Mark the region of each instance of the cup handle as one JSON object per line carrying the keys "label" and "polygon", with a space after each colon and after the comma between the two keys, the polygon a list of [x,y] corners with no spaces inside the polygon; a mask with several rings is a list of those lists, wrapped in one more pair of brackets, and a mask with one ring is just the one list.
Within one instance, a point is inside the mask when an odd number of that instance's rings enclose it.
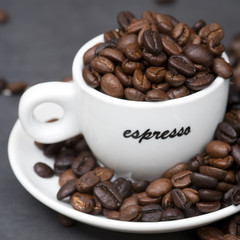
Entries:
{"label": "cup handle", "polygon": [[[34,86],[28,89],[22,96],[19,103],[19,117],[22,125],[27,134],[33,138],[36,141],[43,143],[53,143],[65,140],[78,134],[81,132],[78,116],[78,105],[76,87],[73,82],[50,82],[46,83],[41,83]],[[42,122],[34,117],[34,109],[40,105],[45,103],[54,103],[58,105],[63,109],[64,113],[63,117],[57,121],[49,123]]]}

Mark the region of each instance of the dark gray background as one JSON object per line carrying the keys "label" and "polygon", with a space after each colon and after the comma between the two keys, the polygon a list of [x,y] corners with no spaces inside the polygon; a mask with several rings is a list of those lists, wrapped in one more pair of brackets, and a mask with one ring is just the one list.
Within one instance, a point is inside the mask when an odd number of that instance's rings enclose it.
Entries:
{"label": "dark gray background", "polygon": [[[58,81],[63,77],[71,75],[71,66],[73,57],[79,48],[87,41],[94,36],[117,27],[116,14],[122,10],[129,10],[139,17],[144,10],[152,10],[162,13],[170,14],[187,23],[191,26],[196,20],[203,18],[209,23],[215,22],[219,23],[224,27],[225,33],[224,43],[227,45],[235,32],[240,31],[240,4],[239,0],[177,0],[171,4],[160,4],[152,0],[33,0],[0,0],[0,8],[4,9],[10,14],[10,21],[4,25],[0,25],[0,76],[4,77],[9,81],[26,81],[31,85],[39,82]],[[8,136],[17,118],[17,112],[19,96],[13,96],[9,97],[1,95],[0,100],[0,239],[5,240],[34,239],[90,239],[139,239],[196,239],[195,230],[177,233],[159,234],[149,236],[121,233],[103,230],[80,223],[71,228],[64,228],[57,222],[57,214],[34,198],[22,187],[15,177],[8,162],[7,149]]]}

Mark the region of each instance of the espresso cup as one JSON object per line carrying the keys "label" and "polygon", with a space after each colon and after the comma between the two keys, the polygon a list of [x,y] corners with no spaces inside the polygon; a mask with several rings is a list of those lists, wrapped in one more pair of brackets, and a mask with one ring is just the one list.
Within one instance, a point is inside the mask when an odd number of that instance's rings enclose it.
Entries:
{"label": "espresso cup", "polygon": [[[189,161],[195,154],[203,151],[207,143],[213,138],[216,127],[223,119],[226,107],[229,87],[229,81],[217,76],[212,84],[203,90],[182,98],[158,102],[138,102],[115,98],[107,95],[88,86],[83,79],[82,72],[84,66],[83,55],[88,49],[98,43],[103,41],[103,34],[87,42],[77,53],[73,62],[73,82],[51,82],[38,84],[28,89],[21,98],[19,105],[19,117],[25,132],[35,140],[42,143],[52,143],[61,141],[82,133],[96,158],[104,165],[114,170],[117,176],[128,177],[137,180],[152,180],[160,177],[163,172],[177,163]],[[58,105],[62,108],[64,113],[61,119],[55,122],[49,123],[39,121],[33,113],[38,106],[45,103],[53,103]],[[224,53],[223,58],[228,59]]]}

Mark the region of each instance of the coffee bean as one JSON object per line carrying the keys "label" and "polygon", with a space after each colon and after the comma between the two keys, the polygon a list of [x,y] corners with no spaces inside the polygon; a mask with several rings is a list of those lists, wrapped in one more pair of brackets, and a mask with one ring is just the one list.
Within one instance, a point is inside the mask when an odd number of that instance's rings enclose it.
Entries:
{"label": "coffee bean", "polygon": [[141,221],[144,222],[155,222],[160,221],[161,217],[161,211],[162,209],[160,205],[158,204],[148,204],[150,205],[143,206],[142,209],[142,214]]}
{"label": "coffee bean", "polygon": [[137,20],[131,23],[127,26],[126,31],[128,33],[133,33],[137,34],[143,27],[144,25],[148,24],[148,21],[144,19],[139,19],[141,20]]}
{"label": "coffee bean", "polygon": [[182,50],[181,46],[176,43],[169,35],[161,34],[162,43],[164,52],[169,56],[176,55],[177,55],[181,54],[183,50]]}
{"label": "coffee bean", "polygon": [[130,195],[132,191],[132,182],[123,178],[117,178],[113,183],[115,187],[123,199],[124,199],[129,196],[130,196]]}
{"label": "coffee bean", "polygon": [[95,57],[96,55],[95,56],[95,51],[98,46],[102,44],[103,43],[99,43],[95,45],[86,51],[83,56],[83,60],[85,65],[89,64]]}
{"label": "coffee bean", "polygon": [[146,93],[145,98],[146,101],[157,101],[168,100],[169,98],[168,96],[164,91],[160,90],[153,89],[151,90],[150,90]]}
{"label": "coffee bean", "polygon": [[205,25],[206,27],[206,22],[203,20],[201,19],[196,22],[194,24],[192,28],[196,33],[198,33],[200,29],[204,27]]}
{"label": "coffee bean", "polygon": [[4,10],[0,10],[0,24],[2,24],[7,22],[9,18],[7,12]]}
{"label": "coffee bean", "polygon": [[191,206],[191,202],[189,201],[188,200],[185,195],[183,191],[179,189],[173,189],[171,192],[172,198],[174,203],[178,208],[182,210],[190,207]]}
{"label": "coffee bean", "polygon": [[181,74],[183,74],[185,76],[189,77],[193,76],[196,72],[196,68],[195,67],[190,60],[186,57],[182,55],[174,55],[170,57],[168,61],[168,66],[174,69]]}
{"label": "coffee bean", "polygon": [[118,78],[114,75],[110,73],[107,73],[106,75],[105,73],[101,79],[101,87],[104,92],[105,93],[110,96],[118,98],[122,98],[124,93],[124,90],[122,85]]}
{"label": "coffee bean", "polygon": [[132,183],[132,187],[134,192],[137,193],[144,192],[149,184],[150,182],[146,180],[142,180],[144,181],[140,181]]}
{"label": "coffee bean", "polygon": [[210,142],[209,142],[206,147],[206,152],[211,156],[209,157],[217,158],[221,158],[225,157],[230,153],[232,149],[230,145],[224,142],[218,140],[214,140]]}
{"label": "coffee bean", "polygon": [[200,189],[198,192],[200,199],[203,201],[209,202],[220,201],[223,195],[222,192],[214,190],[206,189]]}
{"label": "coffee bean", "polygon": [[233,163],[233,158],[232,156],[228,156],[224,158],[211,158],[208,160],[208,164],[214,167],[226,170],[227,169],[231,167]]}
{"label": "coffee bean", "polygon": [[142,92],[146,92],[147,91],[151,88],[151,84],[149,80],[147,79],[146,75],[144,75],[140,69],[136,69],[134,72],[132,81],[135,88],[136,89]]}
{"label": "coffee bean", "polygon": [[211,38],[217,38],[221,40],[223,39],[224,33],[223,29],[222,28],[219,24],[215,23],[213,23],[205,26],[200,29],[199,33],[198,33],[201,38],[203,42],[203,43],[207,43]]}
{"label": "coffee bean", "polygon": [[230,111],[226,113],[224,117],[224,121],[229,123],[236,131],[239,135],[240,131],[240,111],[236,110],[230,110]]}
{"label": "coffee bean", "polygon": [[132,205],[138,205],[138,198],[137,194],[135,194],[131,195],[131,196],[124,199],[122,204],[119,209],[121,211],[125,208]]}
{"label": "coffee bean", "polygon": [[77,193],[72,194],[70,198],[70,203],[73,208],[78,211],[86,213],[90,213],[93,209],[94,205],[94,201],[92,196],[88,194],[76,192]]}
{"label": "coffee bean", "polygon": [[98,167],[94,169],[93,172],[95,172],[97,176],[99,176],[102,182],[103,181],[110,181],[114,174],[114,171],[112,169],[104,167]]}
{"label": "coffee bean", "polygon": [[127,59],[122,63],[122,68],[125,73],[132,75],[136,69],[138,69],[142,71],[145,69],[144,64],[140,62],[137,62],[131,61]]}
{"label": "coffee bean", "polygon": [[146,69],[146,74],[147,78],[152,82],[150,83],[159,83],[163,81],[164,81],[165,75],[167,72],[166,68],[162,67],[155,67],[153,66]]}
{"label": "coffee bean", "polygon": [[112,31],[106,32],[104,34],[104,41],[106,42],[110,41],[114,39],[119,39],[121,36],[120,32],[115,30],[110,30]]}
{"label": "coffee bean", "polygon": [[191,183],[190,176],[192,173],[192,172],[188,170],[185,170],[174,174],[171,178],[172,183],[175,188],[185,188],[189,186],[190,186]]}
{"label": "coffee bean", "polygon": [[224,45],[222,44],[220,39],[216,38],[212,38],[207,42],[207,46],[210,51],[215,57],[219,57],[221,56],[225,49]]}
{"label": "coffee bean", "polygon": [[186,45],[186,43],[187,43],[189,39],[191,34],[191,30],[189,26],[186,24],[181,22],[181,23],[176,24],[172,31],[172,36],[179,45],[182,46]]}
{"label": "coffee bean", "polygon": [[229,144],[234,144],[236,142],[237,138],[237,134],[235,130],[230,124],[225,122],[222,122],[218,124],[215,134],[216,138],[221,141],[225,142]]}
{"label": "coffee bean", "polygon": [[[117,40],[116,39],[112,39],[112,40],[99,44],[96,48],[94,52],[95,52],[95,56],[100,55],[100,51],[101,52],[105,49],[114,49],[116,48],[116,44]],[[110,54],[108,50],[106,53],[106,55],[110,55],[110,57],[114,56],[114,54],[111,54],[111,51]],[[118,52],[117,56],[119,54]],[[104,56],[104,55],[105,54],[101,55]],[[105,57],[109,58],[106,56],[105,56]]]}
{"label": "coffee bean", "polygon": [[188,169],[193,172],[197,172],[199,171],[199,167],[203,165],[205,163],[204,156],[203,154],[196,154],[190,161],[188,165]]}
{"label": "coffee bean", "polygon": [[219,182],[217,188],[216,189],[217,191],[221,191],[223,193],[227,192],[227,191],[233,187],[233,184],[228,183],[224,182]]}
{"label": "coffee bean", "polygon": [[171,191],[169,192],[163,196],[161,203],[162,208],[165,209],[169,208],[170,206],[170,208],[174,206],[172,197],[171,192]]}
{"label": "coffee bean", "polygon": [[95,172],[91,171],[90,171],[81,176],[80,178],[75,181],[75,187],[77,191],[83,193],[87,193],[91,192],[95,185],[99,183],[101,179],[99,178],[101,177],[97,176]]}
{"label": "coffee bean", "polygon": [[183,210],[184,214],[185,219],[186,218],[193,217],[201,215],[201,212],[194,206],[190,206],[190,207]]}
{"label": "coffee bean", "polygon": [[229,205],[231,204],[238,205],[240,204],[240,186],[235,185],[226,192],[225,193],[223,197],[224,202]]}
{"label": "coffee bean", "polygon": [[216,201],[212,202],[200,202],[196,203],[196,208],[202,213],[208,213],[213,212],[219,210],[221,205],[220,206],[220,202]]}
{"label": "coffee bean", "polygon": [[61,225],[65,227],[69,227],[73,226],[76,222],[75,220],[68,217],[59,213],[58,214],[58,220]]}
{"label": "coffee bean", "polygon": [[167,60],[166,54],[163,52],[161,52],[157,54],[153,54],[149,52],[145,49],[143,51],[143,57],[145,61],[146,61],[153,66],[162,66]]}
{"label": "coffee bean", "polygon": [[205,66],[211,66],[213,63],[213,56],[209,50],[205,47],[203,45],[191,44],[192,45],[187,45],[184,50],[184,52],[185,56],[189,58],[193,63],[198,64]]}
{"label": "coffee bean", "polygon": [[106,48],[102,50],[99,53],[99,55],[107,58],[111,60],[111,61],[119,64],[123,62],[125,59],[124,55],[119,50],[112,48]]}
{"label": "coffee bean", "polygon": [[185,188],[183,189],[182,190],[182,191],[185,195],[188,200],[189,201],[193,204],[195,204],[200,201],[199,195],[197,190],[196,190],[192,188]]}
{"label": "coffee bean", "polygon": [[215,227],[209,226],[205,226],[203,227],[202,227],[197,230],[197,234],[200,240],[214,240],[223,239],[224,233],[222,231]]}
{"label": "coffee bean", "polygon": [[132,77],[128,75],[125,73],[124,72],[121,66],[117,65],[119,66],[116,66],[115,71],[116,72],[114,72],[116,76],[122,84],[124,88],[125,87],[132,87]]}
{"label": "coffee bean", "polygon": [[77,179],[77,178],[73,171],[71,170],[73,169],[68,169],[64,171],[59,177],[59,184],[61,187],[66,183],[71,180],[76,179]]}
{"label": "coffee bean", "polygon": [[72,195],[72,194],[76,192],[75,185],[75,179],[71,179],[73,180],[70,180],[62,186],[61,187],[57,193],[57,199],[60,200],[61,200]]}
{"label": "coffee bean", "polygon": [[146,48],[148,52],[152,53],[153,54],[157,54],[161,52],[163,48],[161,40],[159,33],[154,31],[148,30],[146,30],[143,34],[143,44],[144,48]]}
{"label": "coffee bean", "polygon": [[141,206],[137,205],[132,205],[130,206],[129,206],[125,208],[120,211],[119,220],[126,221],[137,221],[141,218],[142,212]]}
{"label": "coffee bean", "polygon": [[66,150],[61,152],[55,157],[55,160],[54,167],[60,169],[65,170],[69,168],[71,168],[72,163],[74,162],[75,158],[74,152],[70,150]]}
{"label": "coffee bean", "polygon": [[113,210],[117,209],[122,203],[122,198],[115,187],[114,187],[113,183],[105,181],[103,181],[99,183],[94,187],[93,192],[95,196],[99,201],[102,205],[104,207],[108,209]]}
{"label": "coffee bean", "polygon": [[149,197],[147,193],[145,192],[141,193],[139,193],[138,196],[138,200],[139,204],[145,206],[143,205],[154,204],[160,203],[161,199],[162,196],[158,197]]}
{"label": "coffee bean", "polygon": [[175,174],[183,171],[187,169],[188,165],[186,163],[182,162],[179,163],[175,165],[171,168],[164,172],[162,176],[163,178],[167,178],[169,179]]}
{"label": "coffee bean", "polygon": [[143,93],[140,91],[134,88],[125,88],[124,93],[126,99],[136,101],[142,101],[146,98],[145,97],[144,93]]}
{"label": "coffee bean", "polygon": [[185,86],[184,85],[177,87],[173,87],[167,90],[167,95],[168,95],[170,99],[180,98],[186,96],[190,94],[190,92],[188,88]]}
{"label": "coffee bean", "polygon": [[137,43],[137,35],[135,34],[128,34],[126,35],[125,35],[119,39],[118,39],[117,43],[116,48],[122,52],[123,53],[125,53],[125,49],[128,44],[133,43]]}
{"label": "coffee bean", "polygon": [[94,70],[101,74],[110,73],[112,73],[114,70],[114,65],[112,61],[105,57],[101,56],[99,56],[95,57],[92,61],[91,59],[90,65]]}
{"label": "coffee bean", "polygon": [[232,150],[231,154],[235,162],[239,167],[240,165],[240,148],[239,144],[235,144],[232,146]]}
{"label": "coffee bean", "polygon": [[219,180],[223,180],[226,176],[227,175],[227,171],[226,171],[222,169],[217,168],[209,166],[200,166],[199,171],[200,173],[205,175],[208,176],[213,177]]}
{"label": "coffee bean", "polygon": [[176,208],[168,208],[162,211],[162,215],[161,220],[163,221],[167,221],[180,219],[184,218],[184,215],[182,211]]}
{"label": "coffee bean", "polygon": [[[157,84],[153,83],[152,85],[152,89],[161,90],[165,92],[168,90],[169,90],[170,86],[170,84],[165,82],[161,83],[159,83]],[[168,94],[168,95],[170,98],[172,97]]]}
{"label": "coffee bean", "polygon": [[90,150],[88,145],[84,138],[79,138],[79,140],[78,138],[74,144],[73,148],[75,152],[79,153],[79,154],[84,151],[88,151]]}
{"label": "coffee bean", "polygon": [[115,210],[113,210],[103,209],[103,215],[110,219],[116,220],[120,220],[119,219],[120,212]]}
{"label": "coffee bean", "polygon": [[226,170],[226,175],[224,179],[222,179],[226,182],[231,183],[235,183],[236,181],[235,172],[232,170],[228,170],[227,172]]}
{"label": "coffee bean", "polygon": [[48,178],[52,177],[54,173],[51,167],[50,168],[47,164],[40,162],[36,163],[34,166],[34,170],[38,176],[42,177],[43,178]]}
{"label": "coffee bean", "polygon": [[138,44],[134,43],[131,43],[127,45],[125,49],[125,54],[127,58],[133,61],[139,61],[142,57],[142,51],[139,47]]}
{"label": "coffee bean", "polygon": [[147,195],[150,197],[159,197],[165,194],[171,190],[172,188],[172,183],[169,179],[165,178],[160,178],[150,183],[146,190]]}
{"label": "coffee bean", "polygon": [[194,186],[198,188],[207,189],[215,189],[217,187],[218,183],[217,179],[214,178],[210,176],[205,175],[198,173],[194,172],[196,173],[192,173],[190,176],[191,181]]}
{"label": "coffee bean", "polygon": [[213,62],[213,66],[212,68],[214,73],[215,73],[219,76],[225,79],[227,79],[231,77],[233,73],[232,70],[231,66],[222,58],[215,58]]}
{"label": "coffee bean", "polygon": [[223,240],[238,240],[239,238],[240,237],[230,234],[226,234],[225,236],[224,234]]}
{"label": "coffee bean", "polygon": [[89,66],[85,66],[87,67],[84,67],[83,72],[83,77],[85,81],[90,87],[97,88],[100,86],[101,75],[93,69],[90,69]]}
{"label": "coffee bean", "polygon": [[16,94],[20,94],[24,92],[28,85],[26,82],[18,81],[14,82],[12,82],[7,84],[6,89],[8,89],[11,93]]}
{"label": "coffee bean", "polygon": [[129,11],[121,11],[123,12],[119,12],[117,16],[117,21],[121,29],[122,28],[124,30],[126,30],[127,26],[131,23],[131,20],[135,18],[134,14]]}
{"label": "coffee bean", "polygon": [[159,31],[159,32],[164,33],[171,34],[171,32],[174,26],[173,26],[172,22],[169,18],[168,16],[161,14],[156,14],[156,17],[157,27]]}
{"label": "coffee bean", "polygon": [[240,236],[240,231],[239,227],[240,223],[240,217],[239,215],[235,215],[230,221],[227,226],[227,232],[235,236]]}
{"label": "coffee bean", "polygon": [[96,160],[94,156],[93,156],[91,152],[86,151],[79,154],[79,155],[74,161],[72,165],[72,169],[75,174],[79,177],[86,173],[87,172],[91,171],[95,166],[96,164]]}
{"label": "coffee bean", "polygon": [[165,78],[166,82],[170,84],[171,86],[176,87],[181,86],[183,83],[184,85],[184,83],[186,79],[183,75],[179,74],[175,75],[170,71],[167,71],[165,75]]}

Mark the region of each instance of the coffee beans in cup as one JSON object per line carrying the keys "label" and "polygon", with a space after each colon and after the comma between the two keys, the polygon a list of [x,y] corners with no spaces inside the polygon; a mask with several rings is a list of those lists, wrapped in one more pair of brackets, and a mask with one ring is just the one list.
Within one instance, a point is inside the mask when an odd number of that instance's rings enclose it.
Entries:
{"label": "coffee beans in cup", "polygon": [[192,27],[185,23],[179,21],[172,16],[149,11],[143,12],[141,18],[137,19],[134,14],[128,11],[118,12],[117,18],[118,28],[104,33],[104,42],[95,45],[85,52],[83,59],[85,66],[83,70],[83,78],[88,85],[110,96],[118,98],[136,101],[161,101],[179,98],[192,94],[209,86],[215,79],[218,76],[228,79],[232,74],[232,70],[230,66],[222,57],[225,48],[221,41],[224,36],[224,32],[221,26],[216,23],[207,24],[202,20],[197,21]]}

